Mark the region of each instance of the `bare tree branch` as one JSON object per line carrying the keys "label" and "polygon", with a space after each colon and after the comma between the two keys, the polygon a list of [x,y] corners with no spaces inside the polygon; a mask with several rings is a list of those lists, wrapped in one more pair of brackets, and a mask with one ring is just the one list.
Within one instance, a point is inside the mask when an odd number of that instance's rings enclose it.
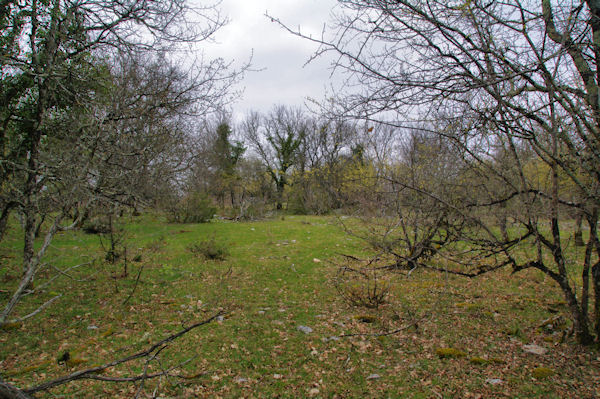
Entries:
{"label": "bare tree branch", "polygon": [[25,393],[29,395],[37,392],[44,391],[63,384],[82,379],[93,379],[105,381],[122,382],[134,382],[149,378],[159,377],[168,374],[164,371],[156,374],[150,375],[143,374],[139,376],[129,377],[124,378],[118,377],[108,377],[99,374],[109,368],[141,358],[154,356],[166,346],[195,328],[208,324],[224,314],[223,312],[219,312],[208,319],[193,324],[176,333],[172,334],[152,345],[147,349],[117,360],[112,361],[103,365],[81,370],[65,376],[22,390]]}

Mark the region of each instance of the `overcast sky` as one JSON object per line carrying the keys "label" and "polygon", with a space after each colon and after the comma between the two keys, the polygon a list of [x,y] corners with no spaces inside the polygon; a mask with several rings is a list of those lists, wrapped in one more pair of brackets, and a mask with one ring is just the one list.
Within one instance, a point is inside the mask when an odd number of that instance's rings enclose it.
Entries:
{"label": "overcast sky", "polygon": [[331,20],[330,14],[336,0],[223,0],[220,7],[224,15],[228,16],[230,23],[215,34],[216,44],[203,46],[207,56],[218,56],[228,60],[235,60],[238,65],[252,57],[252,68],[261,71],[247,73],[241,85],[244,91],[243,96],[233,107],[236,120],[251,110],[266,112],[275,104],[294,105],[303,105],[307,96],[322,100],[326,87],[330,85],[330,60],[324,58],[316,60],[304,66],[309,57],[317,48],[316,44],[296,37],[284,30],[265,16],[265,12],[278,18],[290,27],[300,27],[303,33],[319,37],[324,24]]}

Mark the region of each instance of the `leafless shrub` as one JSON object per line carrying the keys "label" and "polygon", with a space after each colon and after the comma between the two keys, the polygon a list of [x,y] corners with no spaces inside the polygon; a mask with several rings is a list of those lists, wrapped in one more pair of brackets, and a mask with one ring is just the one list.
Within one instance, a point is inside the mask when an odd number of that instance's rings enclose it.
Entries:
{"label": "leafless shrub", "polygon": [[368,266],[364,267],[360,267],[356,269],[348,267],[340,267],[336,275],[332,280],[333,284],[341,298],[349,305],[357,307],[362,307],[370,309],[376,309],[387,301],[390,289],[390,285],[380,270]]}

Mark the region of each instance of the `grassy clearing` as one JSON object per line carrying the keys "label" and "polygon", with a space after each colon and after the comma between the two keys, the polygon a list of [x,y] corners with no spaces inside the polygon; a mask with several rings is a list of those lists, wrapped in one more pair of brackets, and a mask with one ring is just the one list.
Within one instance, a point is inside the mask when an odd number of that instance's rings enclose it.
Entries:
{"label": "grassy clearing", "polygon": [[[398,273],[385,276],[391,294],[378,310],[348,306],[331,283],[342,260],[338,253],[361,254],[361,243],[341,232],[334,218],[287,216],[282,220],[246,223],[217,222],[195,225],[165,224],[159,216],[147,215],[127,221],[128,259],[140,255],[142,261],[129,263],[129,275],[121,278],[122,266],[97,261],[69,272],[72,278],[63,276],[35,300],[38,304],[58,292],[64,296],[47,311],[13,330],[0,332],[0,371],[4,378],[22,387],[132,353],[194,321],[209,317],[221,308],[228,312],[224,320],[194,330],[160,354],[165,366],[196,356],[180,373],[186,378],[161,380],[161,395],[183,397],[486,397],[594,397],[600,394],[600,354],[593,349],[576,347],[569,338],[560,343],[564,326],[556,321],[569,318],[560,293],[545,276],[532,270],[512,277],[503,271],[472,280],[417,271],[408,278]],[[36,279],[37,286],[54,273],[50,267],[64,268],[104,257],[97,236],[76,232],[58,236],[48,258],[51,266]],[[82,397],[131,397],[136,388],[130,385],[84,381],[55,389],[51,393]],[[2,300],[18,281],[19,233],[15,228],[0,248],[3,266],[0,272]],[[208,260],[191,250],[196,243],[212,239],[228,247],[229,256],[223,261]],[[142,372],[144,363],[109,370],[108,375],[125,376]],[[534,343],[549,350],[544,356],[525,353],[522,345]],[[384,336],[339,337],[344,334],[372,334],[401,329],[400,333]],[[137,272],[143,266],[140,282],[130,302],[122,304],[133,288]],[[57,358],[67,350],[74,360],[68,365],[57,365]],[[444,347],[464,352],[464,356],[439,355]],[[558,317],[551,328],[540,325],[550,317]],[[147,392],[152,392],[159,380],[147,381]],[[36,304],[28,303],[18,310],[24,314]],[[297,329],[302,325],[314,330],[307,335]],[[498,384],[489,383],[493,379],[503,380]]]}

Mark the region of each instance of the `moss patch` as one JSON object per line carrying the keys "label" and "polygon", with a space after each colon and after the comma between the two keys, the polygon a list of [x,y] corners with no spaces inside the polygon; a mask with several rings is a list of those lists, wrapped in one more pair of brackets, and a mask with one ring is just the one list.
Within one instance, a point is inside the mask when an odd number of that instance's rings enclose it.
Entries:
{"label": "moss patch", "polygon": [[454,348],[437,348],[436,350],[436,354],[441,358],[459,358],[464,357],[467,355],[464,351]]}
{"label": "moss patch", "polygon": [[478,307],[480,306],[474,303],[465,302],[461,302],[455,304],[456,307],[461,308],[467,310],[472,310],[480,308]]}
{"label": "moss patch", "polygon": [[551,376],[555,374],[555,371],[549,368],[545,367],[537,367],[539,368],[535,368],[532,372],[532,375],[537,379],[543,379]]}
{"label": "moss patch", "polygon": [[0,327],[1,330],[8,331],[16,330],[20,329],[23,325],[23,323],[21,322],[7,322]]}
{"label": "moss patch", "polygon": [[480,357],[471,357],[469,360],[470,363],[480,365],[488,364],[489,362],[488,360]]}

